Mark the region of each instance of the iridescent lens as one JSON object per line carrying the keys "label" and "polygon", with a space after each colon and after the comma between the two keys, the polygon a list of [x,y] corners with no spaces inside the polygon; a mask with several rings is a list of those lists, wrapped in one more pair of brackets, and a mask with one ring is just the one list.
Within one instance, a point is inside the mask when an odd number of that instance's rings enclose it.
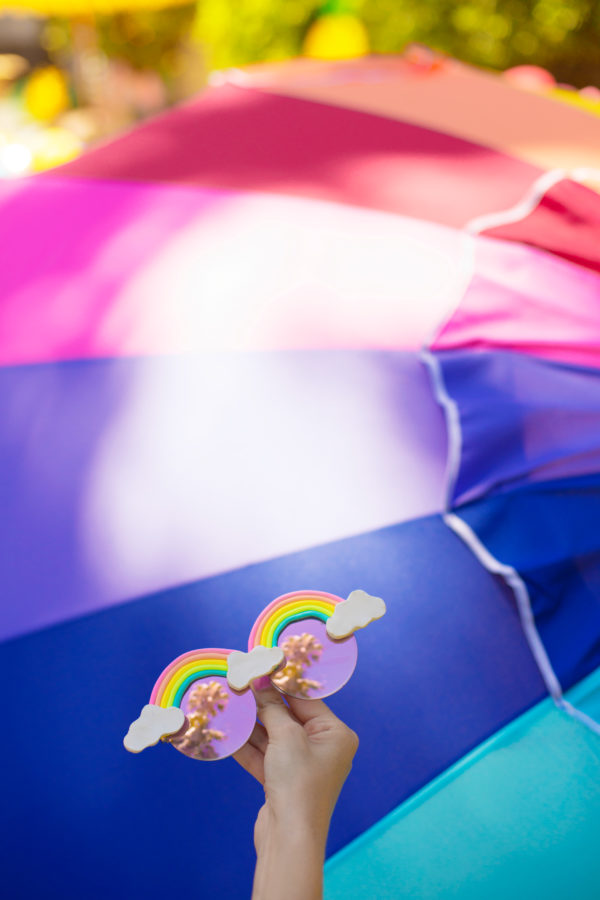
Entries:
{"label": "iridescent lens", "polygon": [[192,683],[184,695],[181,706],[189,722],[188,730],[184,734],[170,740],[174,747],[186,755],[194,759],[208,761],[221,759],[234,753],[246,743],[253,729],[256,719],[256,703],[250,690],[242,694],[233,693],[225,678],[220,676],[207,676]]}
{"label": "iridescent lens", "polygon": [[288,625],[281,633],[278,640],[278,646],[284,651],[286,658],[286,666],[271,677],[273,684],[283,692],[297,698],[317,699],[326,697],[336,692],[349,680],[355,668],[357,659],[357,643],[353,636],[340,641],[334,641],[327,635],[325,623],[317,619],[309,618]]}

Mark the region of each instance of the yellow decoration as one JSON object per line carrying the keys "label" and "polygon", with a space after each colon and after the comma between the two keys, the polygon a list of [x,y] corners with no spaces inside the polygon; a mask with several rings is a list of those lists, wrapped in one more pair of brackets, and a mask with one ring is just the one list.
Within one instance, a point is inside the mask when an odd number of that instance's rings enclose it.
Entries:
{"label": "yellow decoration", "polygon": [[88,17],[97,14],[112,14],[120,12],[148,11],[189,4],[190,0],[0,0],[0,13],[26,12],[51,17]]}
{"label": "yellow decoration", "polygon": [[551,91],[550,95],[563,102],[576,106],[593,114],[600,115],[600,100],[590,98],[582,95],[577,91],[573,91],[556,88]]}
{"label": "yellow decoration", "polygon": [[34,154],[33,163],[33,171],[39,171],[63,164],[78,156],[83,151],[83,145],[80,139],[71,132],[63,128],[53,127],[44,130],[39,136],[33,149]]}
{"label": "yellow decoration", "polygon": [[70,102],[66,79],[62,72],[54,66],[49,66],[33,72],[27,82],[24,93],[24,102],[27,112],[34,118],[44,121],[52,121],[70,106]]}
{"label": "yellow decoration", "polygon": [[318,59],[342,59],[362,56],[369,53],[369,42],[366,30],[362,22],[352,14],[324,14],[316,20],[309,30],[305,39],[303,50],[305,56]]}

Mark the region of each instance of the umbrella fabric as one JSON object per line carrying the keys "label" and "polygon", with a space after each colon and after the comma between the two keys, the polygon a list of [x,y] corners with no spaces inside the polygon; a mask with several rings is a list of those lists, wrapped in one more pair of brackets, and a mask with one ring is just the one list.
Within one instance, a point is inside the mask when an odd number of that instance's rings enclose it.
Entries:
{"label": "umbrella fabric", "polygon": [[[196,646],[244,647],[256,614],[276,595],[307,586],[343,595],[360,586],[387,600],[387,618],[360,633],[358,670],[331,705],[361,736],[361,748],[332,822],[326,880],[329,896],[368,896],[499,896],[510,882],[562,890],[565,860],[577,858],[577,896],[592,899],[600,872],[589,840],[598,814],[598,602],[600,579],[598,516],[597,194],[576,181],[466,136],[397,117],[239,83],[239,76],[53,173],[1,186],[0,441],[5,608],[0,666],[11,683],[11,725],[1,749],[9,823],[2,837],[5,879],[11,896],[76,896],[157,897],[201,881],[203,892],[248,897],[253,865],[251,830],[261,791],[231,760],[205,768],[162,745],[134,758],[122,749],[122,737],[168,660]],[[315,69],[326,84],[363,79],[375,95],[380,61],[363,62]],[[404,65],[386,75],[408,96],[422,84]],[[600,131],[600,121],[556,103],[556,117],[568,114]],[[289,65],[290,80],[306,71],[304,64]]]}
{"label": "umbrella fabric", "polygon": [[415,65],[408,54],[404,57],[389,56],[348,61],[338,65],[310,60],[298,60],[293,67],[286,64],[269,64],[227,74],[228,82],[373,113],[395,120],[406,121],[462,138],[546,168],[600,167],[600,151],[597,138],[597,123],[591,115],[581,116],[579,110],[557,103],[548,96],[516,88],[508,80],[450,59],[423,61]]}
{"label": "umbrella fabric", "polygon": [[[573,892],[576,896],[593,897],[597,872],[597,848],[595,838],[600,820],[600,792],[598,788],[598,738],[567,717],[558,716],[551,701],[545,701],[494,735],[385,818],[362,839],[332,860],[327,873],[327,898],[370,895],[375,883],[376,897],[391,900],[403,895],[424,898],[452,897],[501,899],[509,894],[562,898]],[[600,715],[600,686],[596,672],[570,693],[574,703]]]}

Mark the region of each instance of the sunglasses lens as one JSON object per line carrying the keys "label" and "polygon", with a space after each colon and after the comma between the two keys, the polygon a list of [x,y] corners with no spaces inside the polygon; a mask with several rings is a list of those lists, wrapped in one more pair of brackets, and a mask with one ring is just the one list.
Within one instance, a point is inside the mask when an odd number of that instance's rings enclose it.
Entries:
{"label": "sunglasses lens", "polygon": [[290,624],[281,632],[277,644],[284,652],[286,659],[286,666],[270,677],[271,681],[280,691],[293,697],[309,699],[318,699],[327,697],[339,690],[350,678],[355,668],[357,659],[357,645],[354,635],[341,641],[331,639],[327,634],[325,624],[318,619],[307,618]]}
{"label": "sunglasses lens", "polygon": [[256,707],[254,697],[250,691],[240,694],[233,692],[224,677],[216,676],[207,676],[194,681],[183,696],[181,707],[189,722],[189,726],[186,732],[169,741],[177,750],[194,759],[207,761],[221,759],[234,753],[246,743],[254,727],[256,719]]}

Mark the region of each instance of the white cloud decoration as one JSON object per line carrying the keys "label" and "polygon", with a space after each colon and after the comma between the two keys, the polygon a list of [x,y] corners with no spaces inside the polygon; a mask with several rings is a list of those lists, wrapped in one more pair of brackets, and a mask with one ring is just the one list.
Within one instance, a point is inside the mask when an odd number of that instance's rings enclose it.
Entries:
{"label": "white cloud decoration", "polygon": [[246,689],[254,679],[270,674],[284,662],[284,653],[279,647],[269,648],[262,646],[257,646],[247,653],[233,650],[228,657],[228,667],[227,680],[231,688],[238,691]]}
{"label": "white cloud decoration", "polygon": [[386,605],[381,598],[370,595],[362,590],[353,590],[346,600],[338,603],[333,613],[326,623],[326,630],[329,637],[338,640],[349,636],[359,629],[363,628],[373,621],[383,616],[386,611]]}
{"label": "white cloud decoration", "polygon": [[143,707],[139,717],[131,724],[123,742],[126,749],[133,753],[138,753],[150,746],[156,745],[162,737],[174,734],[182,728],[185,722],[185,715],[179,707],[171,707],[165,708],[151,704],[147,704]]}

